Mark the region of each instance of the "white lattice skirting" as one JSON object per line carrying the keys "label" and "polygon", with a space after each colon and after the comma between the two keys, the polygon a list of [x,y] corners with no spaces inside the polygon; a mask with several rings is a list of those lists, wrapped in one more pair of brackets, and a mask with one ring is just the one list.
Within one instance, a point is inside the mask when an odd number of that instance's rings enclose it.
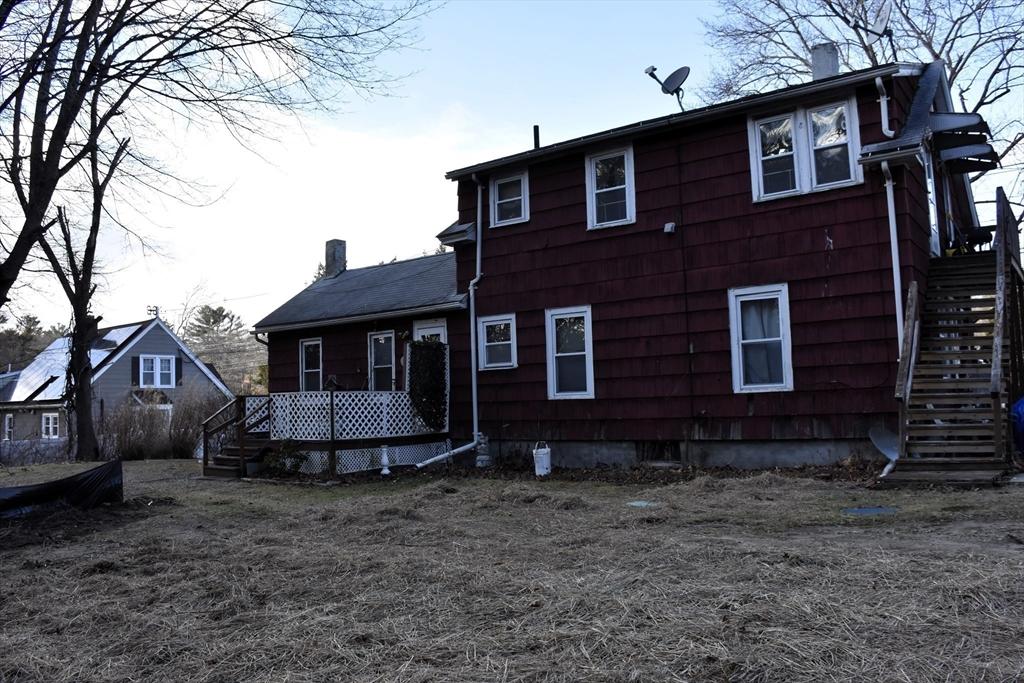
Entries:
{"label": "white lattice skirting", "polygon": [[[411,436],[447,432],[448,428],[446,414],[444,429],[437,431],[429,429],[416,412],[409,393],[397,391],[333,392],[334,437],[337,441]],[[289,392],[272,394],[270,398],[270,437],[276,440],[290,439],[300,441],[329,441],[331,437],[331,392]]]}
{"label": "white lattice skirting", "polygon": [[[404,465],[414,465],[451,450],[450,440],[429,443],[388,447],[389,466]],[[382,448],[367,448],[351,450],[339,450],[336,455],[336,474],[343,474],[382,469]],[[329,455],[327,451],[303,451],[300,456],[292,459],[286,459],[284,464],[288,469],[309,475],[322,475],[329,471]]]}

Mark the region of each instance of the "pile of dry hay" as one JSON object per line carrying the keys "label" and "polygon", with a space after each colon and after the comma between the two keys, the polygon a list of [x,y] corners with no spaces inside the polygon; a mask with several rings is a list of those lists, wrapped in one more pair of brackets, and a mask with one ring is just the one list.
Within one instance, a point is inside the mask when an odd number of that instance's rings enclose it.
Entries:
{"label": "pile of dry hay", "polygon": [[[217,681],[645,681],[1012,680],[1024,675],[1023,548],[1003,542],[1007,529],[1020,524],[1020,494],[881,493],[767,474],[744,479],[703,479],[655,488],[493,481],[437,481],[370,495],[295,488],[197,483],[184,490],[150,492],[177,497],[179,504],[134,513],[132,521],[67,540],[0,551],[6,581],[0,597],[0,680],[93,681],[164,680]],[[902,512],[893,519],[857,521],[843,518],[840,507],[851,502],[897,504]],[[654,507],[628,507],[633,499],[650,500]]]}

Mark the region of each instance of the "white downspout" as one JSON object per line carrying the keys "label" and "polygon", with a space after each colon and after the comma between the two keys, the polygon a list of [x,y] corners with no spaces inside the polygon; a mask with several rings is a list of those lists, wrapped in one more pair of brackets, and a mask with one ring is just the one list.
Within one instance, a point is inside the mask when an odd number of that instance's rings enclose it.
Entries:
{"label": "white downspout", "polygon": [[885,184],[888,214],[890,244],[897,328],[898,348],[902,351],[903,345],[904,319],[900,263],[893,180],[890,167],[887,161],[881,161],[881,169],[885,179]]}
{"label": "white downspout", "polygon": [[455,455],[478,448],[477,467],[490,466],[490,458],[486,450],[486,440],[480,432],[479,427],[478,388],[478,354],[476,304],[476,289],[482,277],[482,258],[483,184],[475,173],[471,176],[477,187],[476,249],[475,260],[475,275],[468,285],[471,364],[471,393],[473,442],[428,459],[415,465],[419,469],[440,461],[446,460]]}
{"label": "white downspout", "polygon": [[879,94],[879,98],[882,133],[887,137],[892,138],[895,136],[895,132],[890,126],[888,103],[890,99],[885,88],[881,77],[876,77],[875,84]]}

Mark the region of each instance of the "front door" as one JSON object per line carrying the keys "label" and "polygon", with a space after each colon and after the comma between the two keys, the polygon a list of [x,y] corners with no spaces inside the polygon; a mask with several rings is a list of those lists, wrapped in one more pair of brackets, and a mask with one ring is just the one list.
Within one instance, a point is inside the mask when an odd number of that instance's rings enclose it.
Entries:
{"label": "front door", "polygon": [[434,319],[432,320],[425,320],[415,321],[413,325],[413,339],[416,341],[437,341],[443,343],[447,343],[447,332],[445,319]]}

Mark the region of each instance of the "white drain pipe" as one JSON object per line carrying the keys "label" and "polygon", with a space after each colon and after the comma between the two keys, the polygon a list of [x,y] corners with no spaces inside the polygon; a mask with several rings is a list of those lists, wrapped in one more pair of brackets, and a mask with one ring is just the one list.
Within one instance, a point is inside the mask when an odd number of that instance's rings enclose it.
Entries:
{"label": "white drain pipe", "polygon": [[881,161],[881,168],[885,181],[890,239],[890,245],[897,327],[898,348],[901,352],[903,347],[904,319],[898,238],[894,193],[894,185],[891,170],[887,161]]}
{"label": "white drain pipe", "polygon": [[415,465],[419,469],[439,461],[446,460],[458,454],[483,446],[478,453],[478,466],[481,466],[481,458],[490,459],[486,451],[486,440],[480,432],[479,425],[478,392],[478,357],[476,299],[476,289],[482,277],[482,256],[483,184],[475,172],[471,177],[477,186],[477,198],[475,275],[468,285],[471,358],[471,393],[473,442],[431,458]]}

